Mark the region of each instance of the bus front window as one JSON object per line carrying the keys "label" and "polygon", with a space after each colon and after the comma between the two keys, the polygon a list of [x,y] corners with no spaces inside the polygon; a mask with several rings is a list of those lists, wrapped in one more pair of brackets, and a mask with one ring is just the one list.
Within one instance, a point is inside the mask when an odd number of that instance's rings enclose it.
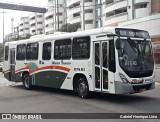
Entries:
{"label": "bus front window", "polygon": [[153,71],[154,66],[154,62],[152,50],[151,43],[149,41],[145,40],[139,40],[123,39],[119,39],[116,41],[120,41],[120,48],[118,48],[119,63],[122,69],[123,69],[127,72],[142,72],[144,73],[148,71]]}

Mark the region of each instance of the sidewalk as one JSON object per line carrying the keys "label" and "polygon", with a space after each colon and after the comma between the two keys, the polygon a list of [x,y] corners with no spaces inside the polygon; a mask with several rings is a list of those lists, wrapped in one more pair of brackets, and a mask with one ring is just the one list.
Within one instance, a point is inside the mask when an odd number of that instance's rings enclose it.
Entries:
{"label": "sidewalk", "polygon": [[[6,86],[13,86],[17,84],[19,84],[17,83],[8,81],[5,77],[4,79],[4,76],[2,72],[0,72],[0,88]],[[22,83],[18,83],[20,84],[22,84]]]}
{"label": "sidewalk", "polygon": [[160,67],[158,68],[156,68],[155,80],[156,82],[160,83]]}

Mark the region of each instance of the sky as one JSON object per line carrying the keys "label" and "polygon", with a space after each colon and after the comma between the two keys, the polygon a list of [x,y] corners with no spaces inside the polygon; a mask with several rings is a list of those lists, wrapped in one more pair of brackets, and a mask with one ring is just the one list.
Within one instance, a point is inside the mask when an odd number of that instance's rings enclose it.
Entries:
{"label": "sky", "polygon": [[[14,26],[17,26],[20,21],[20,19],[21,17],[29,15],[30,12],[16,11],[14,10],[0,9],[0,12],[1,12],[5,11],[6,13],[4,15],[4,35],[11,33],[11,19],[14,18],[14,21],[13,22]],[[0,2],[9,3],[16,3],[26,5],[37,6],[41,7],[45,7],[47,5],[48,1],[49,0],[0,0]],[[0,13],[0,42],[1,44],[3,41],[3,15],[4,14]]]}

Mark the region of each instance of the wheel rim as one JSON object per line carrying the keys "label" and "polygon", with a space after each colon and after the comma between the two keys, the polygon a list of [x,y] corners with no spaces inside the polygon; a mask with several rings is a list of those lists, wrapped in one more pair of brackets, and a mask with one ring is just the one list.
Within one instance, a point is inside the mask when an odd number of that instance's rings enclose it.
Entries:
{"label": "wheel rim", "polygon": [[29,77],[25,77],[25,87],[28,88],[29,88],[29,83],[30,85],[29,81]]}
{"label": "wheel rim", "polygon": [[87,91],[87,87],[85,83],[83,82],[79,84],[79,92],[82,98],[83,97],[86,95]]}

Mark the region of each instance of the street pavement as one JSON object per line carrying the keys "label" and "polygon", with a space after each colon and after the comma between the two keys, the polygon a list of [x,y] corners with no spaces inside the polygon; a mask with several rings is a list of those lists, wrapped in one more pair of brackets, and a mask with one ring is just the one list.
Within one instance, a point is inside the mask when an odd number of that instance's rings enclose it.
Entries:
{"label": "street pavement", "polygon": [[[147,91],[141,93],[129,95],[116,95],[108,94],[94,93],[92,98],[88,99],[83,99],[78,97],[74,92],[65,90],[60,90],[45,88],[40,87],[33,90],[25,90],[21,83],[13,83],[6,80],[3,76],[4,75],[0,73],[0,113],[159,113],[160,111],[160,85],[156,83],[156,89]],[[128,120],[87,120],[87,122],[93,122],[91,121],[100,122],[128,122]],[[158,122],[158,120],[145,120],[141,119],[143,120],[136,120],[136,122]],[[73,122],[73,120],[56,120],[54,121],[67,122]],[[86,120],[81,119],[83,120],[75,120],[78,122],[86,122]],[[47,121],[52,121],[50,120],[44,120]],[[156,78],[159,80],[157,77]]]}

